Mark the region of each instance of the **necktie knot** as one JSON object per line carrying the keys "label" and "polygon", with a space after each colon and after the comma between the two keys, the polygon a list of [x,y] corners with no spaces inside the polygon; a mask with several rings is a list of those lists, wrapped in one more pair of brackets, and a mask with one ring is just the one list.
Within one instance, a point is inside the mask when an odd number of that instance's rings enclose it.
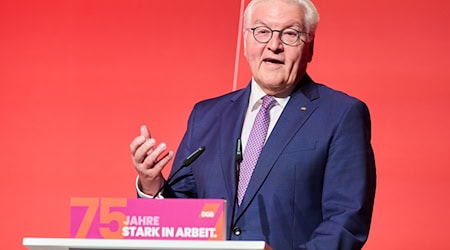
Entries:
{"label": "necktie knot", "polygon": [[268,110],[269,110],[275,105],[276,101],[274,97],[272,96],[265,95],[262,99],[262,103],[261,108]]}

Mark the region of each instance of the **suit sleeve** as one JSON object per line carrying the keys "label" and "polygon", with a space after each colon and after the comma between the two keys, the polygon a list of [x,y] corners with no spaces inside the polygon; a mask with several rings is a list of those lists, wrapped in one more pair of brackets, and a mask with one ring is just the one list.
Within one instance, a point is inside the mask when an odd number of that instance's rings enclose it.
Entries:
{"label": "suit sleeve", "polygon": [[376,182],[375,162],[371,142],[371,128],[369,111],[365,104],[356,99],[342,115],[330,144],[324,179],[322,198],[322,213],[323,221],[316,229],[308,242],[297,249],[361,249],[368,237],[373,208]]}

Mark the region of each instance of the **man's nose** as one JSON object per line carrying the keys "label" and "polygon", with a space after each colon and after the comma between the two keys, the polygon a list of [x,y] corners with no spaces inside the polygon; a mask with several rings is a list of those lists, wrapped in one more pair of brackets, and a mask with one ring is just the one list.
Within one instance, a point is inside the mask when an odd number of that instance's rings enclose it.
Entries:
{"label": "man's nose", "polygon": [[[278,51],[278,50],[282,49],[283,45],[280,36],[280,31],[274,30],[272,34],[272,35],[271,39],[267,42],[267,46],[270,50],[274,51]],[[278,33],[275,33],[276,32]]]}

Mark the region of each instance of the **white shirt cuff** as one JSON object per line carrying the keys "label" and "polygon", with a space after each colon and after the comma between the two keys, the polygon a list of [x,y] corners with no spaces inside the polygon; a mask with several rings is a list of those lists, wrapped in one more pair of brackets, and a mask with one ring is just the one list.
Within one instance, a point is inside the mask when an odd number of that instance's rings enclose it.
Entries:
{"label": "white shirt cuff", "polygon": [[[139,197],[142,198],[146,198],[153,199],[154,197],[155,196],[151,196],[146,194],[142,191],[140,189],[138,183],[139,185],[139,176],[137,176],[136,181],[136,189]],[[161,193],[162,193],[161,191],[155,199],[164,199],[164,198]]]}

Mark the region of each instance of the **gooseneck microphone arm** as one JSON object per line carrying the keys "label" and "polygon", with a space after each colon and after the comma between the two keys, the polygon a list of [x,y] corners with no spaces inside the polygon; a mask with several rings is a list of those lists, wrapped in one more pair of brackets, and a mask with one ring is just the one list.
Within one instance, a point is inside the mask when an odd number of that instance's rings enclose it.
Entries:
{"label": "gooseneck microphone arm", "polygon": [[182,165],[169,177],[155,194],[153,197],[154,200],[160,193],[161,193],[165,186],[169,185],[169,187],[171,183],[170,183],[174,176],[176,176],[176,174],[184,168],[190,165],[204,152],[206,148],[203,146],[202,146],[192,153],[184,160]]}
{"label": "gooseneck microphone arm", "polygon": [[236,173],[235,174],[235,189],[234,198],[232,206],[231,219],[228,238],[229,239],[231,240],[231,237],[234,226],[234,222],[236,206],[238,205],[238,190],[240,174],[240,164],[243,160],[242,147],[241,139],[239,138],[238,138],[236,143],[235,160]]}

